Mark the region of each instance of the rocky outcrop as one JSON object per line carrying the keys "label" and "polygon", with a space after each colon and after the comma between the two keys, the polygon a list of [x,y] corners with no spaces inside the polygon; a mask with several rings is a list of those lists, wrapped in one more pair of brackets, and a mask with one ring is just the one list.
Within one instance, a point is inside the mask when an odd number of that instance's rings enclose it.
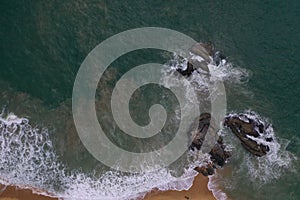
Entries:
{"label": "rocky outcrop", "polygon": [[221,62],[222,60],[226,58],[221,52],[215,50],[214,45],[210,42],[206,42],[208,43],[197,43],[192,46],[190,50],[191,53],[196,56],[199,56],[198,59],[193,57],[193,56],[189,58],[188,59],[187,67],[184,69],[178,68],[177,71],[183,75],[189,77],[195,70],[199,72],[205,73],[209,73],[208,63],[209,64],[214,64],[218,66]]}
{"label": "rocky outcrop", "polygon": [[189,62],[187,64],[187,68],[184,70],[180,68],[177,69],[178,72],[184,76],[185,76],[189,77],[195,70],[194,66]]}
{"label": "rocky outcrop", "polygon": [[262,122],[254,120],[244,114],[240,114],[238,115],[230,115],[225,118],[224,126],[225,124],[225,126],[230,128],[233,133],[239,138],[243,147],[252,154],[260,157],[266,155],[269,150],[270,150],[268,145],[262,143],[261,140],[259,143],[256,138],[264,139],[266,142],[270,142],[274,139],[266,137],[264,137],[266,128]]}
{"label": "rocky outcrop", "polygon": [[211,155],[211,159],[214,164],[219,166],[223,167],[228,159],[231,157],[231,153],[230,152],[225,150],[226,146],[224,145],[222,137],[219,137],[218,141],[217,142],[214,147],[213,147],[209,153]]}
{"label": "rocky outcrop", "polygon": [[226,56],[219,51],[216,51],[213,56],[213,60],[215,64],[216,66],[217,64],[217,66],[221,64],[222,60],[226,59]]}
{"label": "rocky outcrop", "polygon": [[[266,127],[261,121],[246,114],[230,114],[224,120],[224,125],[229,128],[239,139],[243,147],[252,154],[260,157],[266,155],[270,148],[267,142],[272,142],[274,138],[266,136]],[[220,52],[215,50],[213,43],[197,43],[189,50],[192,54],[188,59],[187,66],[183,69],[178,67],[177,71],[183,75],[188,77],[195,72],[203,74],[209,74],[209,64],[213,64],[219,66],[225,62],[226,56]],[[205,137],[213,135],[214,137],[218,131],[215,127],[211,115],[208,113],[202,113],[199,118],[195,120],[192,127],[191,134],[191,139],[192,141],[189,149],[193,151],[198,151],[205,148],[204,144]],[[214,145],[214,141],[208,145],[206,152],[213,146],[209,153],[211,161],[204,166],[195,167],[195,170],[204,175],[212,175],[217,167],[223,167],[231,155],[229,151],[225,150],[226,148],[221,137],[220,136]],[[211,141],[218,138],[210,139]]]}
{"label": "rocky outcrop", "polygon": [[211,58],[210,58],[213,54],[213,49],[211,45],[208,44],[210,43],[198,43],[194,44],[191,48],[190,51],[192,54],[200,56],[206,63],[210,63],[211,62]]}
{"label": "rocky outcrop", "polygon": [[[215,169],[219,167],[223,167],[226,162],[230,157],[231,156],[230,152],[225,150],[225,146],[223,143],[223,138],[219,137],[216,143],[210,151],[209,153],[211,161],[211,162],[204,166],[202,166],[194,168],[197,172],[201,173],[206,176],[214,174]],[[192,132],[192,142],[190,146],[190,150],[195,151],[200,151],[209,128],[216,133],[217,131],[213,121],[210,114],[208,113],[202,113],[198,119],[194,122]]]}
{"label": "rocky outcrop", "polygon": [[189,59],[188,64],[188,66],[192,66],[194,70],[198,70],[196,71],[204,73],[209,73],[208,63],[204,61],[200,61],[195,59]]}
{"label": "rocky outcrop", "polygon": [[209,127],[210,126],[211,116],[209,113],[202,113],[199,118],[194,123],[192,127],[192,134],[191,139],[192,137],[192,142],[189,148],[192,150],[196,150],[194,149],[200,150],[204,140]]}
{"label": "rocky outcrop", "polygon": [[216,169],[219,167],[223,167],[228,160],[231,156],[231,154],[230,152],[225,150],[225,146],[221,137],[220,136],[217,142],[214,147],[213,147],[209,153],[210,155],[211,162],[203,166],[197,167],[194,168],[194,170],[204,175],[205,176],[212,175],[215,173],[215,169]]}
{"label": "rocky outcrop", "polygon": [[199,173],[203,174],[204,176],[213,175],[215,172],[215,168],[212,163],[207,164],[206,166],[196,167],[193,169]]}

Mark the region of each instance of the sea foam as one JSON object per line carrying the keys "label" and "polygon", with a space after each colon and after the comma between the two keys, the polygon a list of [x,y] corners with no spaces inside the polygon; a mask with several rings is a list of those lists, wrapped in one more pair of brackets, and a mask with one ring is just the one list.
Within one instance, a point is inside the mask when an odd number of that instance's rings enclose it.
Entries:
{"label": "sea foam", "polygon": [[[198,155],[197,159],[191,159],[189,166],[185,168],[183,174],[179,177],[173,176],[170,170],[164,168],[155,172],[140,174],[125,175],[119,172],[113,171],[104,172],[100,177],[93,176],[93,172],[87,174],[78,169],[70,170],[57,156],[51,140],[49,131],[45,128],[32,127],[27,118],[20,118],[11,113],[5,117],[3,113],[0,117],[0,176],[2,179],[2,183],[25,187],[38,188],[65,199],[114,199],[132,199],[144,196],[148,192],[155,188],[162,190],[187,190],[192,186],[193,180],[197,173],[192,169],[196,166],[200,166],[209,159],[208,155]],[[202,92],[207,89],[208,81],[228,81],[238,83],[247,76],[247,71],[239,69],[233,68],[230,63],[222,61],[219,67],[209,63],[209,68],[213,75],[213,80],[202,74],[194,72],[189,80],[197,84],[196,90]],[[169,81],[169,84],[174,84],[168,78],[168,73],[182,67],[186,67],[187,60],[175,56],[168,66],[167,70],[163,69],[163,81]],[[195,101],[189,93],[196,88],[187,88],[185,96],[191,101]],[[210,181],[210,188],[213,188],[213,183]],[[195,154],[190,157],[195,158]],[[36,192],[42,193],[37,190]]]}
{"label": "sea foam", "polygon": [[171,189],[178,190],[186,190],[192,186],[193,179],[197,173],[190,168],[185,170],[184,174],[180,177],[173,177],[169,170],[165,169],[150,173],[126,175],[115,171],[108,171],[104,173],[99,177],[93,176],[93,173],[88,174],[84,173],[79,170],[72,170],[71,174],[66,172],[66,166],[61,162],[56,154],[49,136],[49,131],[45,128],[39,128],[31,126],[28,119],[16,117],[12,112],[5,117],[2,115],[0,119],[0,183],[18,186],[22,188],[31,188],[37,193],[60,197],[66,199],[133,199],[143,196],[154,188],[161,190],[167,190]]}
{"label": "sea foam", "polygon": [[[258,122],[265,127],[265,131],[259,137],[247,136],[251,139],[255,141],[259,144],[269,146],[269,152],[265,156],[259,157],[246,155],[242,156],[244,157],[242,166],[247,166],[248,175],[249,179],[253,181],[260,181],[261,183],[265,183],[269,182],[274,179],[278,179],[282,174],[286,170],[290,169],[296,157],[288,151],[286,149],[289,143],[289,140],[278,137],[274,131],[272,123],[266,118],[261,116],[257,113],[251,110],[247,110],[241,115],[234,113],[229,114],[229,115],[238,117],[242,120],[246,122],[250,119]],[[272,138],[272,140],[268,142],[267,138]],[[248,118],[244,118],[243,115],[247,117]]]}

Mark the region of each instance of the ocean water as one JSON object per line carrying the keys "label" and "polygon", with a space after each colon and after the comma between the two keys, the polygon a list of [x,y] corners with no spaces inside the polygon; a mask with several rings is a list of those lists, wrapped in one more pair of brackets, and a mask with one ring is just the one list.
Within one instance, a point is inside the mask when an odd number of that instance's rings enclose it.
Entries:
{"label": "ocean water", "polygon": [[[218,49],[226,55],[228,64],[219,69],[217,77],[224,81],[227,95],[227,113],[247,112],[253,117],[273,126],[268,131],[276,137],[272,151],[268,156],[261,158],[253,158],[243,149],[236,138],[226,129],[222,129],[226,144],[233,152],[232,158],[223,170],[219,170],[218,174],[210,178],[210,188],[221,187],[226,194],[215,194],[219,198],[242,199],[300,199],[299,189],[300,121],[299,107],[300,62],[298,58],[300,54],[300,2],[293,0],[288,2],[280,1],[253,1],[249,2],[235,1],[228,2],[218,1],[155,1],[151,2],[133,1],[54,1],[48,2],[0,1],[1,17],[0,37],[1,41],[0,90],[0,106],[3,110],[0,119],[0,173],[1,181],[19,185],[37,187],[44,189],[67,199],[86,197],[90,199],[125,199],[136,198],[155,187],[165,190],[190,188],[194,174],[193,164],[179,161],[168,168],[155,173],[139,174],[130,174],[113,171],[96,160],[89,154],[80,141],[73,125],[71,105],[73,83],[80,65],[88,53],[103,40],[117,33],[133,28],[150,26],[170,28],[186,34],[198,41],[212,41]],[[107,79],[100,80],[96,105],[98,117],[107,131],[113,132],[113,125],[107,98],[117,78],[134,66],[149,62],[168,63],[174,56],[158,51],[150,50],[134,51],[118,59],[105,74]],[[142,103],[134,102],[132,107],[134,111],[143,113],[148,104],[158,101],[153,93],[142,92]],[[129,148],[133,143],[138,147],[146,145],[123,137],[116,131],[117,136],[110,137],[120,146]],[[147,142],[151,148],[163,145],[170,137]],[[176,128],[176,113],[171,112],[170,129]],[[164,105],[173,105],[172,95],[165,94],[168,98],[160,102]],[[147,118],[140,117],[136,122],[147,125]],[[194,165],[207,161],[205,157]]]}

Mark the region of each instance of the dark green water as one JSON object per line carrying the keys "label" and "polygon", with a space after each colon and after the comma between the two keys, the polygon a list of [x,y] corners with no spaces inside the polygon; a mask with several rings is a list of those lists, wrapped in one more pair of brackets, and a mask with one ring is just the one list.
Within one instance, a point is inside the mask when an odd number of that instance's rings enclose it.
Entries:
{"label": "dark green water", "polygon": [[[300,51],[300,4],[298,0],[285,1],[253,1],[249,2],[237,1],[155,1],[151,2],[137,1],[97,1],[93,2],[79,1],[27,1],[1,1],[0,6],[1,17],[0,30],[1,49],[0,80],[2,94],[15,94],[0,97],[1,106],[5,104],[14,112],[19,115],[26,114],[38,123],[45,122],[49,118],[55,121],[56,113],[60,115],[59,119],[70,115],[70,100],[72,96],[72,89],[76,74],[83,60],[90,51],[103,40],[117,33],[133,28],[150,26],[170,28],[186,34],[199,41],[213,41],[218,49],[223,51],[234,65],[245,68],[251,72],[249,80],[242,90],[250,92],[238,99],[235,92],[228,92],[228,106],[229,110],[241,111],[247,109],[253,110],[270,119],[273,124],[277,136],[290,140],[287,149],[295,155],[300,155],[299,141],[300,117],[300,107],[299,103],[300,89],[300,63],[299,59]],[[298,189],[300,184],[292,172],[287,172],[278,180],[258,188],[266,194],[265,199],[281,199],[284,195],[289,199],[299,199],[300,195]],[[227,189],[229,195],[234,199],[249,199],[257,189],[252,182],[249,190],[247,181],[239,180],[244,183],[233,189]],[[126,62],[131,65],[146,62],[156,57],[145,57],[138,55]],[[18,94],[26,93],[32,101],[24,102],[16,100]],[[295,170],[299,172],[299,164],[294,165]],[[273,191],[280,191],[280,195],[273,193]],[[77,158],[84,161],[89,158]],[[64,124],[66,122],[55,122]],[[63,136],[68,138],[73,136]]]}

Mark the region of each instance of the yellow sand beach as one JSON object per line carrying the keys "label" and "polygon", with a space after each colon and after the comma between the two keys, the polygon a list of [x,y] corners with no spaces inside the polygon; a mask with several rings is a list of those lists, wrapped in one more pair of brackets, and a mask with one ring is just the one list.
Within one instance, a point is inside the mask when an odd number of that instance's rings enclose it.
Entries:
{"label": "yellow sand beach", "polygon": [[199,174],[195,179],[193,183],[193,185],[189,190],[183,191],[171,191],[173,190],[161,192],[162,191],[154,191],[148,194],[144,199],[145,200],[215,200],[215,199],[211,191],[207,188],[208,182],[208,177],[204,177],[203,175]]}
{"label": "yellow sand beach", "polygon": [[[195,179],[193,185],[189,190],[183,191],[160,191],[154,190],[145,196],[142,200],[215,200],[215,199],[211,191],[208,190],[207,186],[208,182],[208,178],[202,175],[198,175]],[[0,185],[0,200],[58,200],[58,198],[53,198],[46,196],[35,194],[29,189],[23,189],[13,186],[8,186]]]}

